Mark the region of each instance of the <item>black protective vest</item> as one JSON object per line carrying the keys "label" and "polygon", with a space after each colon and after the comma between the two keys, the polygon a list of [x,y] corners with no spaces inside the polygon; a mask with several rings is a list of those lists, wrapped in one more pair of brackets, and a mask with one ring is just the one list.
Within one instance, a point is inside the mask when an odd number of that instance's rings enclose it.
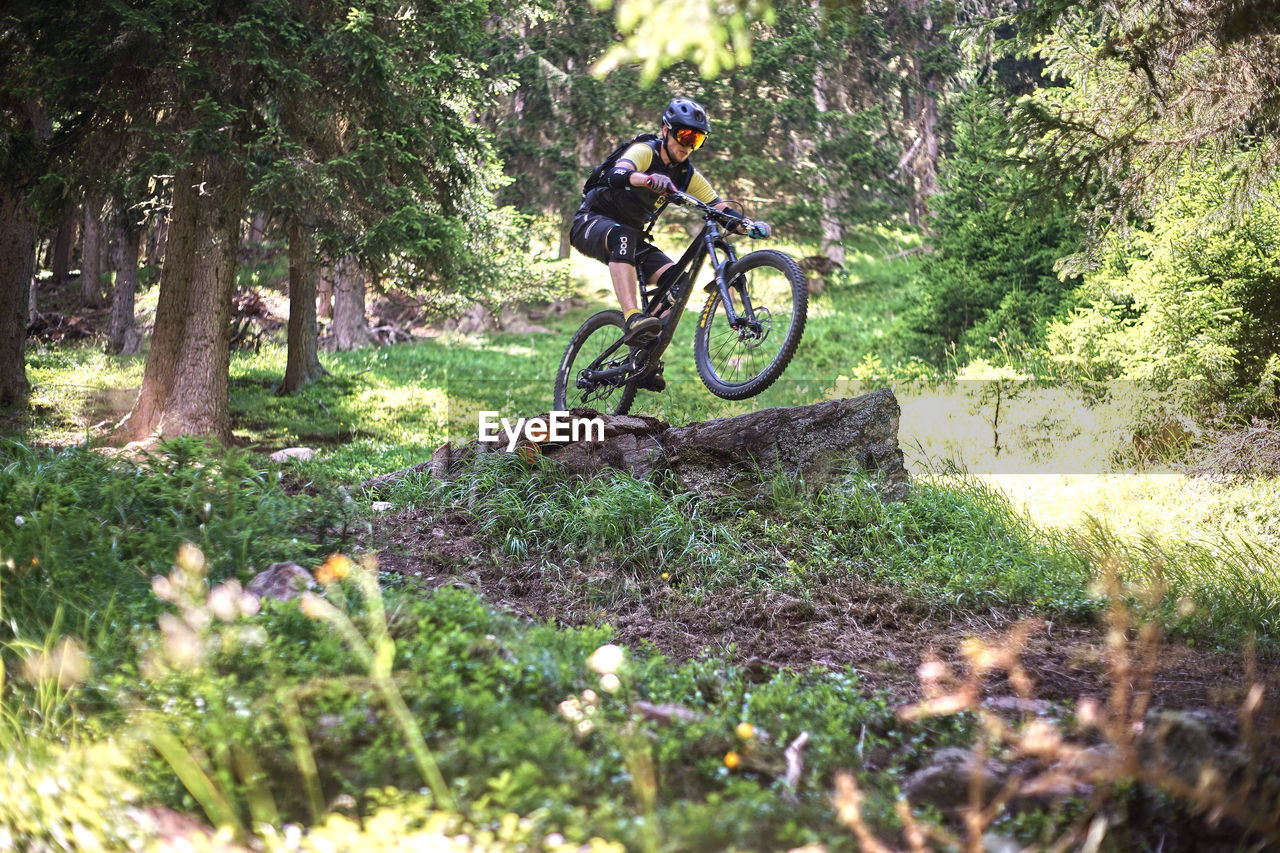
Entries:
{"label": "black protective vest", "polygon": [[[622,224],[644,231],[661,208],[659,194],[644,187],[614,188],[604,186],[591,190],[584,199],[582,208],[592,212],[602,214]],[[660,153],[661,139],[644,143],[654,150],[650,166],[642,173],[668,175],[679,190],[686,192],[696,170],[689,161],[669,167],[663,160]]]}

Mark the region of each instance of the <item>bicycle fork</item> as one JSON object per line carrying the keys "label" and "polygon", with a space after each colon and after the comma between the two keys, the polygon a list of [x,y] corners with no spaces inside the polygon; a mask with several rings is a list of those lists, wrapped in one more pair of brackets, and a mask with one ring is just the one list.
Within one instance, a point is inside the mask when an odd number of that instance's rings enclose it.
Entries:
{"label": "bicycle fork", "polygon": [[[738,332],[741,338],[748,333],[756,337],[761,336],[762,324],[757,321],[745,283],[734,285],[727,280],[726,271],[738,260],[731,245],[723,241],[721,230],[716,223],[710,222],[704,233],[704,240],[707,253],[712,265],[716,286],[725,309],[730,328]],[[730,293],[730,287],[736,287],[742,307],[741,315],[736,311]],[[725,256],[723,263],[717,254],[717,249],[723,249]]]}

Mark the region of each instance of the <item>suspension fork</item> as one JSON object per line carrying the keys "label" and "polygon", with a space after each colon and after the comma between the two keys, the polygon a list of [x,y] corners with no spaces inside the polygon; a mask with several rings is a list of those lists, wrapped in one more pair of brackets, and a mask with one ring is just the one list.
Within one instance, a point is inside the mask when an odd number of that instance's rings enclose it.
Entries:
{"label": "suspension fork", "polygon": [[[759,331],[749,296],[745,287],[738,288],[743,311],[742,315],[735,311],[729,289],[731,285],[726,276],[727,271],[737,260],[736,252],[730,244],[723,240],[723,233],[716,222],[710,220],[702,235],[705,249],[715,271],[715,282],[725,308],[730,327],[736,330],[745,322],[755,331]],[[719,257],[716,250],[723,250],[724,255],[723,261]]]}

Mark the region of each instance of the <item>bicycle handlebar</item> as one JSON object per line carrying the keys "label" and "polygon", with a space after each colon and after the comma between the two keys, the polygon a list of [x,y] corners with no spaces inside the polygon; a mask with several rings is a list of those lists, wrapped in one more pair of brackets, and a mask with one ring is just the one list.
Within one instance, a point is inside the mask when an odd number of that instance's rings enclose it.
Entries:
{"label": "bicycle handlebar", "polygon": [[719,220],[722,224],[742,227],[742,233],[747,236],[757,236],[752,230],[754,226],[754,221],[744,216],[736,216],[717,209],[684,192],[677,190],[669,194],[674,203],[693,206],[702,211],[705,218],[713,218]]}

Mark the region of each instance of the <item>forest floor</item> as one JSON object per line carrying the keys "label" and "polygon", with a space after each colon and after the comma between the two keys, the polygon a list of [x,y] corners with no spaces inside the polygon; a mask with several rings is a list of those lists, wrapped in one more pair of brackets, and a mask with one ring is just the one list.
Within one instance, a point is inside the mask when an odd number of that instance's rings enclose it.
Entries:
{"label": "forest floor", "polygon": [[[905,592],[852,574],[811,587],[806,600],[780,592],[724,586],[697,597],[682,595],[671,581],[640,583],[602,604],[597,590],[602,579],[626,575],[606,559],[580,569],[548,573],[539,554],[520,561],[481,541],[477,521],[464,513],[440,514],[412,509],[380,519],[367,545],[379,551],[381,570],[400,574],[426,588],[464,585],[516,616],[568,626],[610,624],[622,645],[650,644],[677,663],[711,654],[729,658],[758,679],[779,668],[854,668],[869,687],[886,690],[898,704],[921,699],[918,667],[927,661],[959,662],[964,643],[974,637],[998,647],[1004,643],[1021,618],[995,610],[979,613],[932,606]],[[1227,653],[1170,641],[1160,647],[1149,687],[1152,706],[1175,709],[1208,708],[1236,712],[1249,684],[1262,683],[1268,696],[1280,695],[1280,656],[1273,652]],[[1113,684],[1106,659],[1108,625],[1053,622],[1036,618],[1020,649],[1021,663],[1033,681],[1035,699],[1073,704],[1082,697],[1105,699]],[[1013,695],[1013,689],[1004,677],[986,687],[989,696]],[[1142,688],[1143,667],[1135,661],[1134,688]]]}

